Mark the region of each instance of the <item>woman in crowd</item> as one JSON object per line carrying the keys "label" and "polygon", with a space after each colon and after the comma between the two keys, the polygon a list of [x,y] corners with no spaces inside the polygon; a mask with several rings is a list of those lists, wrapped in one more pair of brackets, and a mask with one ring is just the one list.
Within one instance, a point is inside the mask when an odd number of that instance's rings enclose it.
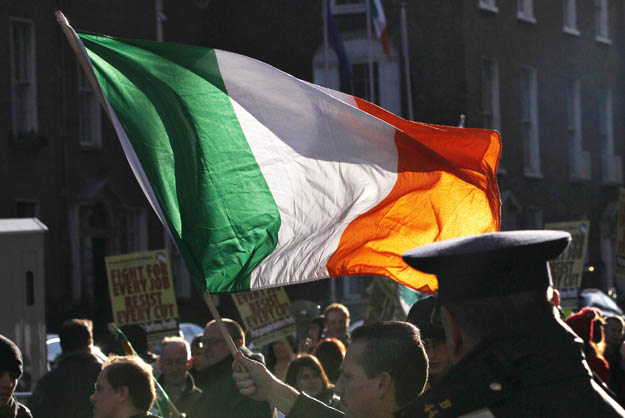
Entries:
{"label": "woman in crowd", "polygon": [[319,342],[313,351],[313,355],[318,359],[332,384],[335,384],[340,374],[339,367],[345,355],[346,349],[344,344],[338,338],[325,338]]}
{"label": "woman in crowd", "polygon": [[578,312],[567,317],[565,321],[584,342],[584,349],[588,364],[590,368],[606,385],[610,385],[610,373],[608,363],[603,356],[604,341],[603,334],[603,328],[600,315],[593,308],[585,307]]}
{"label": "woman in crowd", "polygon": [[308,330],[308,334],[306,338],[301,339],[298,349],[298,353],[311,353],[313,349],[317,346],[325,329],[325,320],[324,316],[319,316],[313,319]]}
{"label": "woman in crowd", "polygon": [[303,354],[294,359],[291,363],[286,374],[286,383],[326,404],[340,410],[340,399],[334,394],[333,387],[328,378],[320,362],[315,356],[308,354]]}
{"label": "woman in crowd", "polygon": [[269,350],[267,356],[267,366],[270,371],[272,371],[275,376],[282,380],[284,380],[289,365],[295,356],[294,350],[295,342],[294,338],[291,335],[276,341],[269,345]]}

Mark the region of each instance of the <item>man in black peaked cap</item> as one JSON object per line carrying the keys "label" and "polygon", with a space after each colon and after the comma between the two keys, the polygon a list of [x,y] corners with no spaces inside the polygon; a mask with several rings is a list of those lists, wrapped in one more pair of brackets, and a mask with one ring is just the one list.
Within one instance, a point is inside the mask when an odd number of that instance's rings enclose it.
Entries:
{"label": "man in black peaked cap", "polygon": [[32,418],[30,411],[23,405],[16,401],[13,395],[15,389],[23,371],[23,361],[21,352],[17,346],[10,340],[2,335],[0,335],[0,418]]}
{"label": "man in black peaked cap", "polygon": [[436,296],[428,296],[416,302],[411,308],[407,316],[406,321],[413,324],[419,329],[429,361],[427,390],[437,383],[445,374],[451,366],[451,361],[446,343],[444,330],[440,318],[440,311]]}
{"label": "man in black peaked cap", "polygon": [[548,261],[558,256],[567,246],[571,238],[568,233],[557,231],[510,231],[458,238],[416,248],[404,254],[404,260],[417,270],[436,275],[439,283],[438,302],[447,344],[453,365],[440,382],[410,404],[396,413],[396,417],[560,417],[583,416],[610,417],[625,416],[625,411],[594,381],[583,354],[583,342],[561,321],[552,301],[553,291]]}

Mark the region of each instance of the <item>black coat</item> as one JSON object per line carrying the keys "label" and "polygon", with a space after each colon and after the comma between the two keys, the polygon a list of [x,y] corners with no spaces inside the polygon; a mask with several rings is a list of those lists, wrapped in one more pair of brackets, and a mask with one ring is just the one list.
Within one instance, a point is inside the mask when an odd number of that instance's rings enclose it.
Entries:
{"label": "black coat", "polygon": [[7,405],[0,406],[0,418],[33,418],[28,408],[18,402],[12,397]]}
{"label": "black coat", "polygon": [[63,357],[55,368],[40,379],[28,403],[34,418],[87,418],[93,416],[92,405],[88,398],[94,391],[94,385],[101,370],[102,365],[96,357],[88,352],[76,352]]}
{"label": "black coat", "polygon": [[[171,399],[175,406],[178,412],[188,414],[192,409],[194,405],[201,396],[202,391],[195,386],[194,380],[191,374],[187,374],[185,384],[185,388],[177,399]],[[159,379],[159,383],[164,389],[165,383],[164,375],[161,375]],[[169,416],[174,414],[173,411],[169,411],[169,405],[164,413],[165,416]]]}
{"label": "black coat", "polygon": [[316,399],[309,396],[302,392],[298,397],[293,407],[286,418],[340,418],[344,416],[343,412],[339,411]]}
{"label": "black coat", "polygon": [[454,366],[442,380],[408,406],[396,413],[397,418],[437,416],[437,418],[458,417],[471,413],[479,413],[485,417],[623,417],[625,412],[594,380],[584,357],[582,341],[556,321],[549,319],[538,324],[532,322],[513,324],[509,327],[514,333],[497,335],[487,339],[474,348]]}
{"label": "black coat", "polygon": [[241,418],[272,418],[272,409],[268,403],[256,401],[241,394],[240,393],[232,376],[232,368],[233,358],[230,354],[225,359],[218,363],[207,368],[203,373],[210,378],[204,379],[204,384],[200,398],[196,401],[188,417],[191,418],[209,418],[218,417]]}

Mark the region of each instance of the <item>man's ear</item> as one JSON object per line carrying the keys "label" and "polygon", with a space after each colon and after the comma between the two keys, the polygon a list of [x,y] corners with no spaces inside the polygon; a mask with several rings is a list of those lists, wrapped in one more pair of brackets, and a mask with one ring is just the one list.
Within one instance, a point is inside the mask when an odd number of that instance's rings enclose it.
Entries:
{"label": "man's ear", "polygon": [[128,386],[124,385],[121,385],[116,391],[117,394],[121,402],[127,401],[130,401],[130,395]]}
{"label": "man's ear", "polygon": [[[193,357],[192,356],[189,360],[188,358],[187,365],[187,371],[191,370],[191,369],[193,365]],[[160,367],[160,364],[159,365]]]}
{"label": "man's ear", "polygon": [[466,337],[455,319],[444,306],[441,309],[448,350],[453,363],[457,363],[462,356],[468,349]]}
{"label": "man's ear", "polygon": [[390,391],[393,386],[393,382],[391,377],[389,373],[384,371],[379,374],[377,378],[378,379],[377,386],[377,397],[380,398],[384,397]]}

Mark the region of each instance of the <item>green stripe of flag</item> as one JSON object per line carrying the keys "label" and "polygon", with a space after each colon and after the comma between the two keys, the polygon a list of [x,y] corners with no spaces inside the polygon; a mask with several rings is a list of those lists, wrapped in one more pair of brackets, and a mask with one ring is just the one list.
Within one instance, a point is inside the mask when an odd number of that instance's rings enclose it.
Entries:
{"label": "green stripe of flag", "polygon": [[103,91],[115,112],[140,161],[191,275],[200,289],[216,293],[246,290],[250,288],[250,272],[276,247],[280,216],[273,197],[248,144],[235,114],[220,73],[215,51],[204,48],[146,41],[117,39],[91,35],[79,34],[88,52]]}

